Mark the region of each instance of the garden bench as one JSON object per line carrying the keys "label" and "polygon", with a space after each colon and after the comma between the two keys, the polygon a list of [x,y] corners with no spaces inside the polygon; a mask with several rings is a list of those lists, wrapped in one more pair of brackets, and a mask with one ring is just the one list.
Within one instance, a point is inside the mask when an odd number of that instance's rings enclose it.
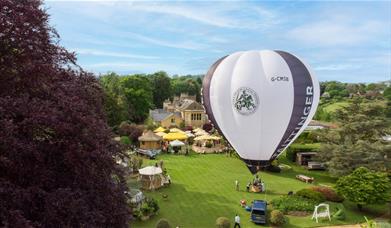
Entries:
{"label": "garden bench", "polygon": [[304,182],[308,183],[312,183],[314,180],[314,178],[313,177],[309,177],[304,175],[299,174],[301,175],[296,175],[296,179],[297,179]]}

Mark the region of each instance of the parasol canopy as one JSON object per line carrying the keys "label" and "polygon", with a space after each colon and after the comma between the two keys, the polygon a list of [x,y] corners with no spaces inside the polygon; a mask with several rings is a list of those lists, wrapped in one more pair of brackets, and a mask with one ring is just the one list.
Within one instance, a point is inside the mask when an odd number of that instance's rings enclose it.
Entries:
{"label": "parasol canopy", "polygon": [[166,131],[166,129],[162,127],[159,127],[153,131],[156,133],[157,132],[162,132]]}
{"label": "parasol canopy", "polygon": [[161,137],[162,137],[168,133],[162,132],[156,132],[155,134]]}
{"label": "parasol canopy", "polygon": [[186,144],[184,143],[183,142],[178,140],[173,140],[175,141],[172,141],[171,140],[170,145],[174,147],[183,146]]}
{"label": "parasol canopy", "polygon": [[179,132],[177,133],[171,132],[163,136],[163,139],[166,140],[170,141],[177,140],[185,140],[189,137],[187,135],[183,133],[179,133]]}
{"label": "parasol canopy", "polygon": [[172,128],[171,127],[170,132],[177,133],[183,133],[185,132],[177,128]]}
{"label": "parasol canopy", "polygon": [[139,174],[142,175],[152,176],[153,175],[162,174],[162,169],[160,167],[152,166],[149,166],[145,167],[141,169],[139,169]]}

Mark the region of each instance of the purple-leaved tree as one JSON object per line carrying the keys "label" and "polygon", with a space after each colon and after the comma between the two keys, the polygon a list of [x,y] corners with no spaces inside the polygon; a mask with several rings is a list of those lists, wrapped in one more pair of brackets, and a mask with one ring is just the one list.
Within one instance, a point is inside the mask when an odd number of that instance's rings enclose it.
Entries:
{"label": "purple-leaved tree", "polygon": [[48,25],[48,16],[39,0],[0,0],[0,226],[11,227],[127,227],[130,216],[124,193],[127,189],[122,172],[113,158],[121,152],[111,139],[112,135],[107,125],[102,105],[103,94],[98,82],[91,74],[85,72],[75,64],[75,56],[58,45],[59,37],[54,29]]}

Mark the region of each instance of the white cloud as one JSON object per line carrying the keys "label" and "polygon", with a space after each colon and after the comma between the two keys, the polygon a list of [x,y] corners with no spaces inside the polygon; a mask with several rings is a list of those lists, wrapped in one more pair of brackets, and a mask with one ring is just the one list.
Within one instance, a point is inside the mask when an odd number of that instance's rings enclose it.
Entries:
{"label": "white cloud", "polygon": [[318,46],[348,45],[356,45],[373,39],[377,40],[379,35],[383,34],[385,29],[383,24],[377,21],[365,21],[360,24],[354,23],[349,23],[348,21],[328,20],[322,20],[324,21],[311,22],[307,24],[297,27],[289,31],[288,34],[291,37],[299,41],[310,44]]}
{"label": "white cloud", "polygon": [[132,72],[130,71],[144,72],[146,73],[151,72],[155,72],[161,70],[163,70],[169,72],[178,72],[180,67],[177,65],[165,64],[155,63],[151,63],[129,62],[100,62],[102,63],[86,64],[82,65],[84,69],[85,68],[95,72],[119,71],[127,71]]}
{"label": "white cloud", "polygon": [[113,57],[126,58],[146,59],[157,59],[160,58],[156,56],[142,55],[137,55],[126,53],[119,52],[103,51],[92,49],[76,48],[70,49],[75,52],[76,52],[76,54],[90,55],[101,56]]}
{"label": "white cloud", "polygon": [[[236,4],[235,2],[215,2],[207,4],[202,4],[194,5],[190,7],[175,3],[166,4],[149,2],[135,2],[130,5],[130,9],[139,12],[143,12],[156,13],[180,17],[204,24],[224,28],[243,28],[254,29],[268,21],[269,23],[271,18],[275,18],[275,13],[259,6],[256,7],[252,6],[246,6],[245,3]],[[238,11],[242,11],[250,14],[254,11],[261,20],[253,21],[252,19],[235,17]]]}
{"label": "white cloud", "polygon": [[200,43],[196,43],[192,41],[176,41],[178,42],[172,41],[168,41],[166,40],[153,38],[149,36],[145,36],[140,34],[134,33],[129,33],[131,32],[127,33],[126,32],[127,38],[136,39],[140,41],[149,43],[161,46],[175,48],[181,49],[196,50],[200,50],[205,49],[208,47],[205,45]]}
{"label": "white cloud", "polygon": [[347,70],[358,69],[362,67],[360,65],[344,64],[331,64],[329,65],[318,66],[314,67],[314,70],[319,71],[336,71]]}

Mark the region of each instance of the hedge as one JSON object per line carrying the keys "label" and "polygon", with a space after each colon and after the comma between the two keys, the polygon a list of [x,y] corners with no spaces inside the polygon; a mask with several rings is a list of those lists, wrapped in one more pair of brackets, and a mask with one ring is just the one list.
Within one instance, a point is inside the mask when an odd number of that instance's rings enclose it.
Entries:
{"label": "hedge", "polygon": [[299,152],[310,152],[319,151],[320,147],[320,144],[316,143],[314,144],[293,144],[289,146],[286,150],[286,157],[291,161],[295,162],[296,160],[296,154]]}

